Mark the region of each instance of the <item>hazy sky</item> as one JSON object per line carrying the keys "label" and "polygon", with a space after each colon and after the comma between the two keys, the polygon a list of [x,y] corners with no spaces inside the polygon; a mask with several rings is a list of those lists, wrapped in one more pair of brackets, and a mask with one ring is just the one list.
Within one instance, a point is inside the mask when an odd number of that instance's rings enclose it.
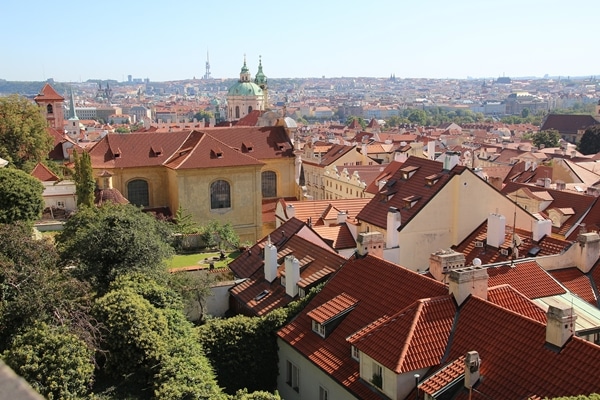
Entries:
{"label": "hazy sky", "polygon": [[204,74],[206,58],[209,51],[212,78],[238,78],[245,54],[253,77],[261,54],[265,74],[270,78],[299,77],[389,77],[392,73],[398,78],[448,78],[557,75],[566,76],[600,75],[600,30],[598,26],[598,0],[559,1],[555,0],[417,0],[305,0],[301,1],[273,0],[242,1],[224,0],[121,0],[85,1],[47,0],[5,1],[1,8],[0,39],[0,79],[34,81],[52,78],[58,81],[85,81],[89,79],[127,80],[127,75],[158,81],[199,78]]}

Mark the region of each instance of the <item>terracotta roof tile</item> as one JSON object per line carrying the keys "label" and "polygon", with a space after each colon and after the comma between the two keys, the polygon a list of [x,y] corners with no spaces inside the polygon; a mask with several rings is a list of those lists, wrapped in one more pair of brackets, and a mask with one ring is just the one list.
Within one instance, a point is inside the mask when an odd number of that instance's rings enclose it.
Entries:
{"label": "terracotta roof tile", "polygon": [[356,242],[346,224],[343,224],[335,226],[314,226],[313,228],[321,237],[327,241],[331,241],[333,248],[337,250],[356,248]]}
{"label": "terracotta roof tile", "polygon": [[[348,261],[328,282],[321,291],[305,309],[289,324],[278,331],[278,336],[287,343],[293,343],[294,348],[358,397],[365,399],[380,399],[379,395],[374,392],[359,379],[358,363],[351,358],[351,347],[346,338],[381,317],[392,315],[409,306],[421,297],[435,297],[447,295],[447,290],[444,285],[434,280],[372,256]],[[310,310],[328,302],[342,292],[358,301],[355,307],[325,339],[312,331],[311,318],[307,315]],[[392,296],[391,293],[402,293],[402,296]]]}
{"label": "terracotta roof tile", "polygon": [[360,350],[387,368],[398,374],[438,365],[444,353],[452,325],[456,309],[454,301],[450,295],[431,299],[420,299],[415,303],[399,312],[388,317],[381,318],[351,336],[348,341]]}
{"label": "terracotta roof tile", "polygon": [[323,304],[313,309],[306,314],[306,315],[320,324],[324,324],[336,317],[349,311],[358,303],[358,300],[350,296],[345,293],[341,293]]}
{"label": "terracotta roof tile", "polygon": [[523,262],[515,262],[512,268],[510,264],[486,268],[489,276],[489,287],[507,284],[530,299],[552,296],[566,293],[566,291],[538,264],[534,261],[525,261]]}
{"label": "terracotta roof tile", "polygon": [[58,181],[60,180],[59,177],[50,170],[42,163],[37,163],[30,175],[34,177],[43,182]]}
{"label": "terracotta roof tile", "polygon": [[569,290],[584,300],[598,307],[598,300],[592,287],[592,283],[586,274],[585,274],[576,267],[549,271],[552,276],[561,283]]}
{"label": "terracotta roof tile", "polygon": [[542,323],[546,323],[546,313],[542,308],[509,285],[499,285],[488,289],[488,300],[493,303],[496,304]]}
{"label": "terracotta roof tile", "polygon": [[430,395],[431,396],[453,382],[464,377],[464,364],[465,356],[461,356],[443,367],[435,373],[424,380],[419,385],[419,390]]}
{"label": "terracotta roof tile", "polygon": [[36,101],[64,101],[64,97],[63,97],[57,93],[55,89],[48,83],[45,83],[45,84],[39,94],[33,98]]}

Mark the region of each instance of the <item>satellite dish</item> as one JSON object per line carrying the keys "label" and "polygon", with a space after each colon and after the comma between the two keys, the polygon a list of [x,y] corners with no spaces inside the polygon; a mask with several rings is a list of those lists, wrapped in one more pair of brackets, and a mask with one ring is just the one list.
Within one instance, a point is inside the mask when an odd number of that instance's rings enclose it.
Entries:
{"label": "satellite dish", "polygon": [[482,265],[482,263],[481,259],[477,258],[474,258],[473,261],[473,266],[478,267]]}

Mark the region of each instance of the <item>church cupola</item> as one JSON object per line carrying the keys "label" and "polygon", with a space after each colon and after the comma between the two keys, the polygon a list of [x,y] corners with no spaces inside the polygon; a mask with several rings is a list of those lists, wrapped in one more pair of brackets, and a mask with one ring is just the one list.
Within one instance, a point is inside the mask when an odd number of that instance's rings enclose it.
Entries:
{"label": "church cupola", "polygon": [[255,78],[255,82],[261,89],[265,90],[267,86],[267,78],[263,71],[262,64],[262,60],[260,55],[259,58],[259,62],[258,71]]}
{"label": "church cupola", "polygon": [[241,70],[239,82],[250,82],[251,80],[251,78],[249,70],[246,63],[246,58],[244,54],[244,63]]}

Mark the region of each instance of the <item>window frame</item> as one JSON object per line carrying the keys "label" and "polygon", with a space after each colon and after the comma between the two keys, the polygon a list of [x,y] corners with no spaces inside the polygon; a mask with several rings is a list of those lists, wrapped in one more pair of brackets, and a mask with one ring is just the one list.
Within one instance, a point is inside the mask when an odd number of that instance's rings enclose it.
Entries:
{"label": "window frame", "polygon": [[299,368],[295,364],[288,360],[286,360],[286,384],[294,390],[299,393],[299,376],[300,378]]}
{"label": "window frame", "polygon": [[261,194],[263,198],[273,198],[277,197],[277,173],[274,171],[268,170],[261,173]]}
{"label": "window frame", "polygon": [[[131,204],[133,204],[137,206],[148,207],[150,206],[150,192],[148,180],[136,178],[127,182],[127,198]],[[139,183],[145,184],[145,188],[135,187]],[[140,199],[145,200],[144,202],[139,202]],[[102,182],[106,185],[108,183]],[[131,186],[134,185],[134,187]]]}
{"label": "window frame", "polygon": [[[210,211],[216,211],[227,210],[232,208],[231,184],[227,180],[221,179],[217,179],[210,184]],[[223,198],[219,198],[220,195]]]}

